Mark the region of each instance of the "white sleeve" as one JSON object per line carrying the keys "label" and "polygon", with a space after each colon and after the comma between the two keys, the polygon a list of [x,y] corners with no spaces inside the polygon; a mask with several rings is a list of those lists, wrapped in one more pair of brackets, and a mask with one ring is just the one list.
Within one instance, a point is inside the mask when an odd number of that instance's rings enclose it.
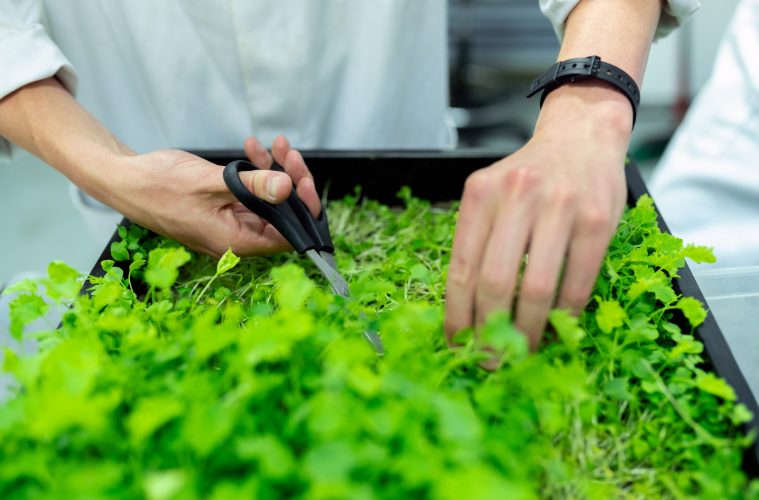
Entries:
{"label": "white sleeve", "polygon": [[[76,89],[77,80],[75,69],[48,35],[42,24],[42,8],[40,0],[0,0],[0,75],[0,99],[30,83],[54,76],[73,94]],[[11,144],[0,136],[0,162],[6,161],[10,158]]]}
{"label": "white sleeve", "polygon": [[[662,11],[658,27],[656,33],[656,38],[664,36],[683,23],[701,6],[698,0],[668,0],[663,3]],[[569,15],[574,8],[581,0],[539,0],[541,10],[550,21],[559,39],[563,39],[565,23]]]}

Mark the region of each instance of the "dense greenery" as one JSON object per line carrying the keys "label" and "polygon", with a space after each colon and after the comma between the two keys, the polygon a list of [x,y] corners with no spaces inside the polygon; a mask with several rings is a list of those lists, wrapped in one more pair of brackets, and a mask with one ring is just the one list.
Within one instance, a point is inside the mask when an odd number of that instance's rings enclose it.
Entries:
{"label": "dense greenery", "polygon": [[[39,341],[39,353],[21,357],[6,349],[4,365],[19,381],[15,396],[0,405],[0,498],[240,498],[303,495],[314,498],[480,498],[759,497],[759,484],[748,482],[740,468],[742,448],[751,441],[738,430],[751,416],[726,383],[702,368],[702,346],[691,334],[707,315],[700,302],[675,294],[670,282],[685,259],[710,260],[710,252],[659,232],[650,198],[644,198],[626,214],[606,258],[592,300],[579,319],[554,310],[547,342],[535,355],[504,314],[493,316],[478,338],[465,331],[458,337],[464,346],[451,351],[445,344],[442,329],[444,283],[456,210],[435,208],[402,192],[405,209],[396,210],[354,197],[331,204],[329,211],[339,266],[351,285],[353,299],[336,298],[306,260],[294,255],[239,260],[229,253],[217,263],[134,226],[121,230],[123,241],[112,246],[115,262],[104,262],[105,277],[93,280],[92,296],[77,296],[82,277],[62,263],[52,263],[46,280],[13,286],[12,331],[17,337],[54,302],[70,307],[58,329],[23,333]],[[480,368],[484,343],[503,353],[503,367],[491,373]],[[381,332],[388,355],[379,359],[361,334],[369,326]]]}

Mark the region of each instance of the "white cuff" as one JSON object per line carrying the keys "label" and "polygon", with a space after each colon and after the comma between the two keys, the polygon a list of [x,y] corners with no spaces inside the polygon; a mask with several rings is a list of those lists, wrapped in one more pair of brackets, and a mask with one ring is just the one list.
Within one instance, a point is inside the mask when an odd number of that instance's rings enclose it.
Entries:
{"label": "white cuff", "polygon": [[699,1],[695,0],[670,0],[665,3],[663,8],[657,29],[655,38],[660,38],[665,36],[688,20],[701,6]]}
{"label": "white cuff", "polygon": [[[656,38],[664,36],[680,25],[684,23],[694,12],[700,8],[700,4],[698,0],[668,0],[663,7],[659,23],[656,32]],[[559,40],[563,39],[566,21],[570,13],[581,0],[539,0],[541,11],[551,22]]]}
{"label": "white cuff", "polygon": [[[0,77],[0,99],[26,85],[55,75],[68,91],[74,94],[76,90],[77,82],[76,72],[73,66],[49,37],[40,23],[30,24],[10,23],[5,20],[0,20],[0,68],[5,68]],[[7,140],[0,138],[0,163],[9,161],[12,149]]]}

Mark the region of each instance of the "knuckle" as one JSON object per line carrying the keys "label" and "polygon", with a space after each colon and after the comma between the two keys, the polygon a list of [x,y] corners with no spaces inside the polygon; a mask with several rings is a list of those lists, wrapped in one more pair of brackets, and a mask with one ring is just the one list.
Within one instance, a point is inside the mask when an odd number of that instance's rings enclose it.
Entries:
{"label": "knuckle", "polygon": [[501,298],[507,296],[511,291],[513,287],[513,283],[499,273],[489,272],[480,275],[478,286],[478,292],[483,296],[490,298],[497,297]]}
{"label": "knuckle", "polygon": [[611,229],[612,221],[611,211],[605,210],[598,206],[591,206],[583,209],[580,214],[579,219],[580,224],[587,230],[593,233],[601,233],[609,231]]}
{"label": "knuckle", "polygon": [[590,290],[583,286],[572,285],[568,285],[563,293],[563,298],[562,302],[572,309],[577,310],[584,308],[585,305],[590,294]]}
{"label": "knuckle", "polygon": [[553,188],[550,201],[555,205],[562,209],[567,209],[573,206],[578,198],[576,189],[573,188],[564,184],[559,184]]}
{"label": "knuckle", "polygon": [[509,193],[518,195],[530,192],[536,187],[539,177],[535,169],[531,168],[527,165],[520,165],[509,169],[501,179],[501,187]]}
{"label": "knuckle", "polygon": [[550,301],[555,293],[553,280],[548,275],[541,275],[539,276],[534,276],[530,279],[523,282],[520,291],[520,295],[522,299],[532,302],[541,302]]}
{"label": "knuckle", "polygon": [[448,281],[448,288],[453,287],[461,289],[467,289],[472,287],[474,275],[472,263],[468,260],[460,257],[453,257],[449,270],[447,281]]}
{"label": "knuckle", "polygon": [[490,175],[486,169],[481,169],[473,173],[466,179],[464,187],[464,197],[477,199],[485,195],[490,188],[491,184]]}

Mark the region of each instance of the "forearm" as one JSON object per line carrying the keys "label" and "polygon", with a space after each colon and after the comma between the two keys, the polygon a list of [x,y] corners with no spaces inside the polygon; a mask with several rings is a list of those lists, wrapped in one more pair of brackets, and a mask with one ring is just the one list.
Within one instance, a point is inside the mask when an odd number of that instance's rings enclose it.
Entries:
{"label": "forearm", "polygon": [[[598,55],[605,61],[622,68],[641,86],[650,48],[661,11],[661,0],[582,0],[571,13],[566,24],[565,36],[558,56],[559,60],[592,55]],[[629,102],[623,94],[608,84],[597,80],[587,80],[579,83],[564,85],[555,90],[547,97],[536,127],[536,131],[576,111],[584,110],[590,119],[596,114],[605,124],[604,132],[613,135],[626,144],[631,131],[632,119],[632,110]]]}
{"label": "forearm", "polygon": [[587,56],[593,54],[601,56],[603,60],[621,67],[641,85],[650,47],[661,12],[661,0],[582,0],[572,12],[567,21],[565,35],[559,55],[559,59]]}
{"label": "forearm", "polygon": [[80,105],[55,78],[49,78],[26,86],[0,100],[0,135],[42,159],[92,195],[102,200],[107,197],[107,184],[118,185],[120,173],[116,165],[119,159],[134,154]]}

